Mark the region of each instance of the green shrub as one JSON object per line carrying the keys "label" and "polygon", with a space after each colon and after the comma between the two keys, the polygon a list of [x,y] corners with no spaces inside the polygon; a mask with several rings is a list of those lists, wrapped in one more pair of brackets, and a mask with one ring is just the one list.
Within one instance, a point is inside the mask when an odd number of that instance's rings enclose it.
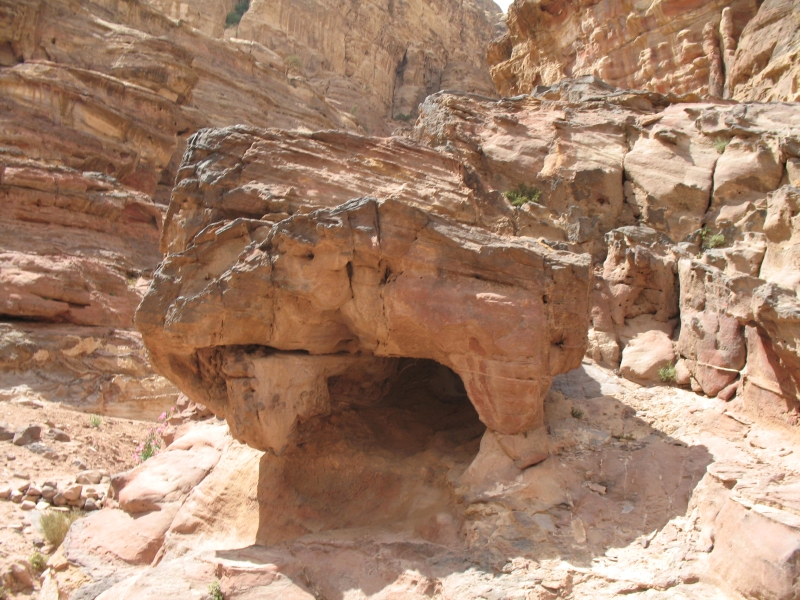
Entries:
{"label": "green shrub", "polygon": [[217,580],[208,585],[208,590],[212,600],[224,600],[224,596],[221,589],[220,584]]}
{"label": "green shrub", "polygon": [[715,148],[719,154],[723,154],[726,148],[730,141],[726,139],[718,137],[714,140],[713,144]]}
{"label": "green shrub", "polygon": [[668,383],[672,383],[676,381],[676,367],[672,364],[668,364],[663,367],[659,369],[659,376],[662,382]]}
{"label": "green shrub", "polygon": [[285,61],[288,66],[296,70],[302,70],[303,66],[303,63],[300,57],[295,54],[293,54],[286,57]]}
{"label": "green shrub", "polygon": [[538,202],[541,194],[540,190],[522,183],[521,183],[515,188],[505,192],[504,195],[511,203],[515,207],[519,207],[523,206],[529,202],[536,203]]}
{"label": "green shrub", "polygon": [[703,227],[699,232],[701,240],[701,245],[704,250],[712,249],[724,246],[726,241],[724,235],[720,233],[711,235],[709,230]]}
{"label": "green shrub", "polygon": [[232,11],[229,12],[226,17],[226,28],[238,25],[240,23],[242,16],[246,13],[250,6],[250,0],[239,0]]}
{"label": "green shrub", "polygon": [[571,410],[571,416],[576,419],[581,419],[584,415],[584,413],[580,408],[574,407]]}
{"label": "green shrub", "polygon": [[723,246],[725,243],[725,238],[723,234],[716,234],[708,237],[705,241],[705,248],[712,249]]}
{"label": "green shrub", "polygon": [[93,428],[99,428],[102,423],[102,417],[99,415],[93,414],[89,416],[89,425]]}
{"label": "green shrub", "polygon": [[84,511],[74,510],[67,512],[48,510],[41,515],[39,522],[39,528],[47,541],[54,547],[60,546],[73,522],[85,515]]}
{"label": "green shrub", "polygon": [[135,457],[139,463],[141,463],[156,455],[161,450],[161,443],[157,436],[157,432],[153,429],[149,433],[145,440],[138,446],[135,452]]}
{"label": "green shrub", "polygon": [[414,118],[412,114],[399,113],[393,118],[396,120],[407,122],[411,121]]}
{"label": "green shrub", "polygon": [[37,550],[33,550],[35,551],[30,555],[29,560],[30,565],[36,572],[40,573],[44,571],[46,567],[47,558]]}

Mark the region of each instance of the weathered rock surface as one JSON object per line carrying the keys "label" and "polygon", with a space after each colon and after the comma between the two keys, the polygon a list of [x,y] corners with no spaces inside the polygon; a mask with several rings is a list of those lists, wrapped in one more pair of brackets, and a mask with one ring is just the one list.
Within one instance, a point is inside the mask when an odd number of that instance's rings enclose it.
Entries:
{"label": "weathered rock surface", "polygon": [[0,315],[7,319],[2,344],[3,397],[54,397],[88,410],[153,418],[173,402],[178,391],[149,367],[131,318],[160,258],[158,244],[164,213],[163,205],[170,192],[186,137],[205,124],[225,125],[237,122],[288,127],[353,128],[355,124],[302,82],[290,83],[280,57],[255,43],[214,40],[137,2],[123,9],[115,2],[25,0],[0,3],[0,147],[0,193],[5,208],[0,223]]}
{"label": "weathered rock surface", "polygon": [[[261,449],[282,450],[295,422],[331,412],[325,381],[346,373],[356,381],[387,381],[393,365],[384,358],[426,358],[451,368],[460,376],[483,421],[493,429],[511,435],[542,426],[541,402],[553,376],[576,365],[585,349],[585,332],[572,325],[588,318],[589,258],[552,250],[526,237],[500,237],[491,231],[493,198],[467,186],[462,165],[412,143],[380,143],[340,134],[292,136],[279,148],[283,170],[290,171],[307,156],[296,149],[314,145],[323,155],[359,148],[362,152],[353,177],[321,169],[290,190],[295,202],[281,202],[271,160],[276,134],[238,128],[195,136],[190,143],[171,208],[165,244],[170,251],[137,315],[137,322],[157,368],[179,384],[187,394],[228,418],[235,436]],[[367,185],[378,199],[354,199],[335,208],[311,211],[318,196],[334,205],[359,196]],[[280,372],[308,373],[296,387],[282,389]],[[436,195],[436,170],[457,193]],[[416,184],[414,164],[421,164],[429,176]],[[390,163],[384,158],[388,149],[396,150]],[[326,193],[326,187],[338,188],[338,196]]]}
{"label": "weathered rock surface", "polygon": [[731,97],[739,100],[776,101],[800,101],[800,69],[798,62],[800,47],[800,24],[798,20],[800,5],[797,0],[765,0],[755,17],[748,22],[741,34],[732,66],[726,66],[730,73],[725,82]]}
{"label": "weathered rock surface", "polygon": [[508,32],[490,45],[487,59],[499,92],[503,95],[530,93],[538,86],[555,84],[563,78],[592,75],[621,88],[760,101],[796,101],[798,97],[798,5],[796,0],[769,0],[763,3],[747,0],[682,1],[666,0],[650,3],[588,3],[576,1],[520,0],[512,4],[508,13]]}
{"label": "weathered rock surface", "polygon": [[[592,303],[591,358],[618,367],[628,341],[647,332],[661,332],[676,343],[679,383],[700,392],[728,400],[739,397],[753,414],[794,423],[797,418],[797,335],[795,321],[797,297],[796,221],[797,209],[796,170],[798,107],[792,104],[695,104],[647,92],[618,91],[590,77],[539,89],[534,95],[492,102],[476,97],[437,94],[425,102],[414,136],[460,158],[476,172],[489,190],[509,191],[523,184],[536,192],[536,199],[513,211],[508,220],[515,233],[535,237],[557,248],[589,252],[604,266],[597,268]],[[640,383],[644,372],[651,381],[670,356],[665,343],[657,363],[623,371]],[[748,344],[744,335],[747,326],[755,327]]]}
{"label": "weathered rock surface", "polygon": [[[135,516],[118,509],[105,510],[77,522],[63,548],[70,562],[48,573],[47,600],[62,594],[96,594],[107,599],[202,597],[211,581],[218,580],[223,593],[231,597],[288,598],[336,597],[357,592],[368,598],[429,598],[433,589],[446,599],[511,598],[535,592],[534,598],[553,598],[559,593],[576,599],[629,597],[633,590],[658,599],[748,597],[787,600],[797,594],[798,576],[794,562],[800,528],[797,518],[798,462],[785,449],[793,444],[790,432],[746,424],[735,406],[670,387],[643,389],[591,364],[557,377],[545,404],[552,456],[534,468],[520,469],[500,446],[502,437],[487,431],[476,460],[464,471],[477,450],[482,428],[467,399],[442,396],[441,366],[429,361],[408,361],[388,395],[378,405],[355,405],[325,422],[304,423],[301,443],[280,456],[256,452],[229,439],[220,425],[205,423],[185,436],[193,449],[201,439],[220,451],[218,463],[181,500],[167,487],[152,496],[162,510]],[[163,462],[147,461],[126,477],[143,482],[162,480],[165,463],[177,470],[195,464],[177,439],[175,449],[166,448]],[[124,532],[125,536],[103,536],[103,526]],[[740,569],[743,554],[754,568]]]}
{"label": "weathered rock surface", "polygon": [[419,0],[365,3],[354,0],[317,0],[306,2],[253,0],[239,23],[225,29],[225,16],[236,2],[147,0],[171,17],[184,20],[211,35],[252,41],[275,52],[289,73],[299,81],[307,82],[343,112],[348,112],[373,135],[389,133],[386,122],[396,118],[395,126],[416,115],[418,105],[428,95],[442,89],[494,95],[495,89],[484,60],[487,45],[495,33],[500,14],[498,7],[489,0],[423,2]]}

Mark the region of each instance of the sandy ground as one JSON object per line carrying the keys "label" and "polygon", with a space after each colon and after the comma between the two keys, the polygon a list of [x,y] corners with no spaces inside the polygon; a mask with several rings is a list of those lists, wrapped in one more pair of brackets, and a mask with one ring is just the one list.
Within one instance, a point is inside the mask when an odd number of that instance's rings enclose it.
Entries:
{"label": "sandy ground", "polygon": [[[154,423],[106,417],[101,417],[100,425],[93,427],[90,423],[91,415],[74,411],[54,403],[33,401],[17,402],[0,402],[0,421],[14,429],[33,423],[42,426],[41,442],[57,453],[57,458],[49,459],[24,447],[14,445],[11,441],[0,442],[0,465],[2,469],[0,485],[19,479],[27,479],[41,486],[46,481],[56,482],[60,485],[73,482],[78,472],[89,469],[102,471],[109,475],[130,469],[136,464],[135,449],[147,435]],[[0,573],[5,573],[14,561],[28,558],[38,546],[42,551],[50,550],[35,524],[39,516],[38,511],[23,511],[18,504],[5,500],[0,501]],[[55,441],[48,433],[52,426],[70,435],[70,442]],[[9,598],[28,598],[36,596],[30,592],[9,594]]]}

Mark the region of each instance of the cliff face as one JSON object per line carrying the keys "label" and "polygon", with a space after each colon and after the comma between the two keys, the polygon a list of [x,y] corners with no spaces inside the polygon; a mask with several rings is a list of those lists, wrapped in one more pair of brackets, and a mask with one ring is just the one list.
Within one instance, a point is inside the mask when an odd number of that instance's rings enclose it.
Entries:
{"label": "cliff face", "polygon": [[371,134],[388,134],[387,119],[407,120],[416,113],[418,104],[428,95],[442,89],[472,92],[493,96],[495,91],[484,60],[486,47],[495,33],[501,10],[490,0],[425,2],[421,0],[384,0],[365,2],[354,0],[315,0],[308,2],[253,0],[239,23],[223,31],[225,15],[221,8],[229,4],[197,0],[186,2],[151,0],[151,4],[173,17],[183,19],[213,35],[252,40],[272,49],[286,60],[287,67],[293,75],[305,79],[342,111],[351,113]]}
{"label": "cliff face", "polygon": [[158,243],[167,202],[186,137],[202,126],[243,122],[317,128],[356,126],[303,83],[289,84],[278,56],[254,43],[215,41],[138,3],[28,0],[0,3],[0,190],[5,208],[0,219],[0,313],[4,319],[2,352],[3,394],[10,397],[41,394],[91,410],[136,416],[156,415],[173,401],[178,391],[150,368],[131,318],[160,259]]}
{"label": "cliff face", "polygon": [[536,85],[550,85],[565,77],[593,75],[617,87],[681,94],[691,93],[742,100],[797,100],[798,6],[797,0],[769,0],[761,4],[755,0],[660,0],[651,3],[518,0],[509,9],[507,34],[490,45],[488,59],[498,91],[503,95],[529,93]]}

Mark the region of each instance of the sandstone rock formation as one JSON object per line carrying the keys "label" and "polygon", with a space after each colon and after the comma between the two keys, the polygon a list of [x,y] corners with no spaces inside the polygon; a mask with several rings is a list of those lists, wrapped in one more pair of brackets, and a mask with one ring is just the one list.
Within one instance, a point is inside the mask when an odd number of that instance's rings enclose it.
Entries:
{"label": "sandstone rock formation", "polygon": [[[515,190],[521,183],[537,191],[536,202],[528,202],[514,212],[510,220],[515,232],[535,237],[564,250],[590,252],[599,265],[592,302],[591,357],[617,367],[626,344],[639,335],[652,336],[655,329],[675,338],[680,381],[697,391],[728,400],[737,395],[753,412],[794,423],[798,416],[794,380],[795,349],[790,316],[797,301],[793,233],[796,173],[797,106],[789,104],[700,104],[647,92],[619,91],[590,77],[538,90],[534,95],[495,102],[475,97],[440,94],[427,99],[415,132],[417,139],[459,157],[495,190]],[[752,327],[753,364],[748,369],[744,327]],[[756,358],[767,352],[774,360]],[[756,365],[773,364],[768,370]]]}
{"label": "sandstone rock formation", "polygon": [[549,0],[519,0],[509,7],[507,34],[492,42],[487,56],[500,95],[528,93],[540,85],[552,85],[566,77],[594,75],[611,84],[623,88],[683,94],[689,93],[742,100],[796,101],[798,97],[798,43],[797,2],[793,0],[772,0],[762,3],[751,0],[680,1],[662,0],[650,3],[619,2],[615,3],[553,2]]}
{"label": "sandstone rock formation", "polygon": [[798,22],[799,3],[795,0],[765,0],[755,17],[749,21],[742,32],[732,64],[728,69],[729,75],[726,82],[731,97],[739,100],[776,101],[800,101],[800,68],[797,63],[800,50],[800,29]]}
{"label": "sandstone rock formation", "polygon": [[61,399],[87,410],[153,418],[173,402],[178,390],[150,369],[131,318],[160,258],[158,244],[164,213],[186,137],[205,124],[224,125],[237,122],[290,127],[352,128],[352,119],[329,105],[306,84],[289,82],[278,56],[255,43],[215,41],[136,2],[121,11],[116,3],[67,0],[60,2],[25,1],[0,3],[0,103],[0,190],[6,207],[0,220],[0,312],[5,320],[2,347],[3,397],[42,396]]}
{"label": "sandstone rock formation", "polygon": [[[121,508],[107,508],[78,522],[49,563],[41,598],[83,594],[112,600],[202,596],[213,581],[230,597],[289,598],[337,597],[358,592],[367,598],[430,598],[432,589],[448,600],[496,597],[535,593],[533,597],[622,598],[635,591],[657,598],[761,598],[789,600],[797,593],[798,574],[793,560],[798,548],[797,459],[784,450],[793,444],[790,433],[742,422],[746,417],[734,407],[675,388],[643,389],[589,363],[555,379],[545,405],[554,457],[529,470],[516,467],[493,434],[482,437],[478,459],[461,475],[474,455],[482,428],[466,398],[445,395],[436,385],[441,367],[430,361],[406,361],[389,395],[377,405],[354,406],[330,419],[302,426],[302,443],[279,456],[257,452],[230,439],[223,424],[212,421],[185,428],[161,454],[114,480]],[[478,470],[489,462],[495,465],[482,483]],[[752,568],[741,569],[743,552]]]}
{"label": "sandstone rock formation", "polygon": [[[505,201],[470,187],[461,163],[409,142],[378,142],[346,134],[294,134],[239,128],[201,133],[191,139],[172,201],[165,237],[167,256],[136,315],[155,366],[192,397],[228,419],[235,436],[260,449],[283,450],[297,421],[328,414],[336,403],[375,401],[397,364],[382,357],[432,359],[458,373],[484,424],[504,434],[517,434],[543,426],[542,400],[553,376],[577,366],[585,349],[585,330],[573,326],[588,319],[589,258],[555,250],[525,237],[502,237],[490,231],[497,214],[508,210]],[[344,174],[326,160],[307,177],[309,147],[322,158],[347,153],[355,168]],[[330,381],[349,378],[363,398],[334,398]],[[364,394],[363,384],[375,385],[376,393]],[[281,383],[287,373],[295,373],[290,386]],[[358,198],[368,188],[376,198]],[[340,206],[312,210],[321,203]]]}
{"label": "sandstone rock formation", "polygon": [[225,16],[236,2],[147,0],[173,18],[181,19],[216,37],[231,37],[255,42],[276,52],[284,61],[289,72],[300,81],[307,81],[343,112],[350,112],[373,136],[388,133],[386,121],[392,119],[402,122],[416,115],[418,105],[427,95],[443,89],[494,95],[495,91],[484,58],[487,45],[495,33],[501,10],[490,0],[424,2],[412,0],[365,3],[353,0],[319,0],[307,2],[253,0],[239,23],[225,29]]}

